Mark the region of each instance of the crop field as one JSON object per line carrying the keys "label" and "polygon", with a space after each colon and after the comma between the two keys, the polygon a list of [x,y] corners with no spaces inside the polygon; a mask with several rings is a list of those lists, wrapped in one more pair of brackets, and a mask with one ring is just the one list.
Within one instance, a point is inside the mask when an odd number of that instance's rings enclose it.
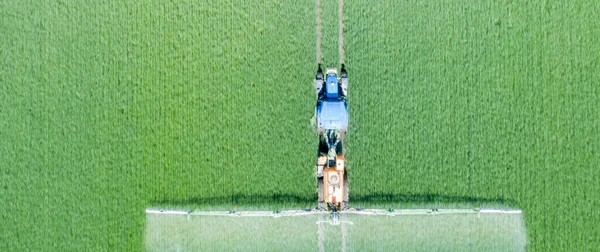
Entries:
{"label": "crop field", "polygon": [[[315,207],[317,198],[314,171],[317,136],[310,123],[316,101],[312,85],[315,71],[315,1],[270,0],[196,1],[27,1],[5,0],[0,2],[0,251],[79,251],[83,250],[134,251],[144,250],[145,207],[157,206],[278,209]],[[600,248],[600,29],[600,2],[589,0],[567,1],[485,1],[449,0],[445,1],[349,0],[345,2],[345,56],[350,79],[349,98],[350,121],[347,145],[351,205],[367,206],[392,204],[438,206],[459,204],[473,207],[499,205],[523,210],[527,231],[527,248],[532,251],[588,251]],[[337,66],[337,1],[323,1],[323,53],[325,65]]]}

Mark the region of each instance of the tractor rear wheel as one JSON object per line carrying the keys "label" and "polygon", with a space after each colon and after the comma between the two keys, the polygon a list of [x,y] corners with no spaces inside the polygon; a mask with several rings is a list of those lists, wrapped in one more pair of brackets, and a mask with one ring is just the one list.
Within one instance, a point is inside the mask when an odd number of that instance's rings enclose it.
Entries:
{"label": "tractor rear wheel", "polygon": [[318,201],[319,203],[324,202],[324,184],[323,177],[319,177],[318,179],[317,177],[317,185],[318,197]]}
{"label": "tractor rear wheel", "polygon": [[343,196],[344,200],[343,200],[341,208],[344,209],[347,207],[348,200],[349,190],[348,177],[347,170],[344,171],[343,179],[343,183],[344,187]]}

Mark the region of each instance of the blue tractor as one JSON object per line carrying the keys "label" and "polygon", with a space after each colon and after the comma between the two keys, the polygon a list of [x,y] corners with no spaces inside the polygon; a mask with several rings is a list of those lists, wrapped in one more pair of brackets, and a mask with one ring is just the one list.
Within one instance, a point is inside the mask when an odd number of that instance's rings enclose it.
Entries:
{"label": "blue tractor", "polygon": [[315,85],[317,97],[316,110],[316,123],[319,140],[317,164],[316,168],[317,176],[317,188],[319,196],[319,206],[323,208],[327,207],[329,208],[340,209],[344,208],[348,200],[347,172],[345,168],[345,155],[344,140],[348,125],[348,111],[346,98],[348,91],[348,84],[347,73],[343,63],[341,67],[341,73],[338,78],[337,69],[327,69],[324,76],[320,63],[319,64],[315,80]]}

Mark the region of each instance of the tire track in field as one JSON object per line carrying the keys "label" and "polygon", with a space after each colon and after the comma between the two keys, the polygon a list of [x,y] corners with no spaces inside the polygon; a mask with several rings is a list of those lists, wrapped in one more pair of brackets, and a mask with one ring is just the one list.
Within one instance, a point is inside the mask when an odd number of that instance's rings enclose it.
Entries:
{"label": "tire track in field", "polygon": [[322,37],[322,21],[321,14],[322,16],[321,7],[321,0],[316,0],[316,12],[317,32],[317,39],[316,44],[317,56],[316,54],[317,60],[317,64],[321,65],[322,57],[321,47]]}
{"label": "tire track in field", "polygon": [[339,7],[339,35],[339,54],[340,64],[344,64],[345,60],[344,55],[344,33],[343,14],[344,4],[344,0],[340,0]]}
{"label": "tire track in field", "polygon": [[[322,9],[321,0],[316,0],[316,30],[317,34],[316,49],[317,64],[322,64]],[[339,25],[338,35],[339,43],[338,47],[339,51],[339,56],[340,64],[345,64],[344,37],[344,22],[343,18],[344,0],[340,0],[339,5],[339,15],[338,19]]]}

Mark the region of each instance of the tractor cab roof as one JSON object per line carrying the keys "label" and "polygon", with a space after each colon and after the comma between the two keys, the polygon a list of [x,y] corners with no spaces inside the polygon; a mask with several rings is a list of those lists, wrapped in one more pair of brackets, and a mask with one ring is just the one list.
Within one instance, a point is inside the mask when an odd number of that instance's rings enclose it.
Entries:
{"label": "tractor cab roof", "polygon": [[348,112],[346,102],[343,100],[323,100],[317,108],[317,111],[319,123],[318,127],[325,129],[346,129],[348,124]]}

